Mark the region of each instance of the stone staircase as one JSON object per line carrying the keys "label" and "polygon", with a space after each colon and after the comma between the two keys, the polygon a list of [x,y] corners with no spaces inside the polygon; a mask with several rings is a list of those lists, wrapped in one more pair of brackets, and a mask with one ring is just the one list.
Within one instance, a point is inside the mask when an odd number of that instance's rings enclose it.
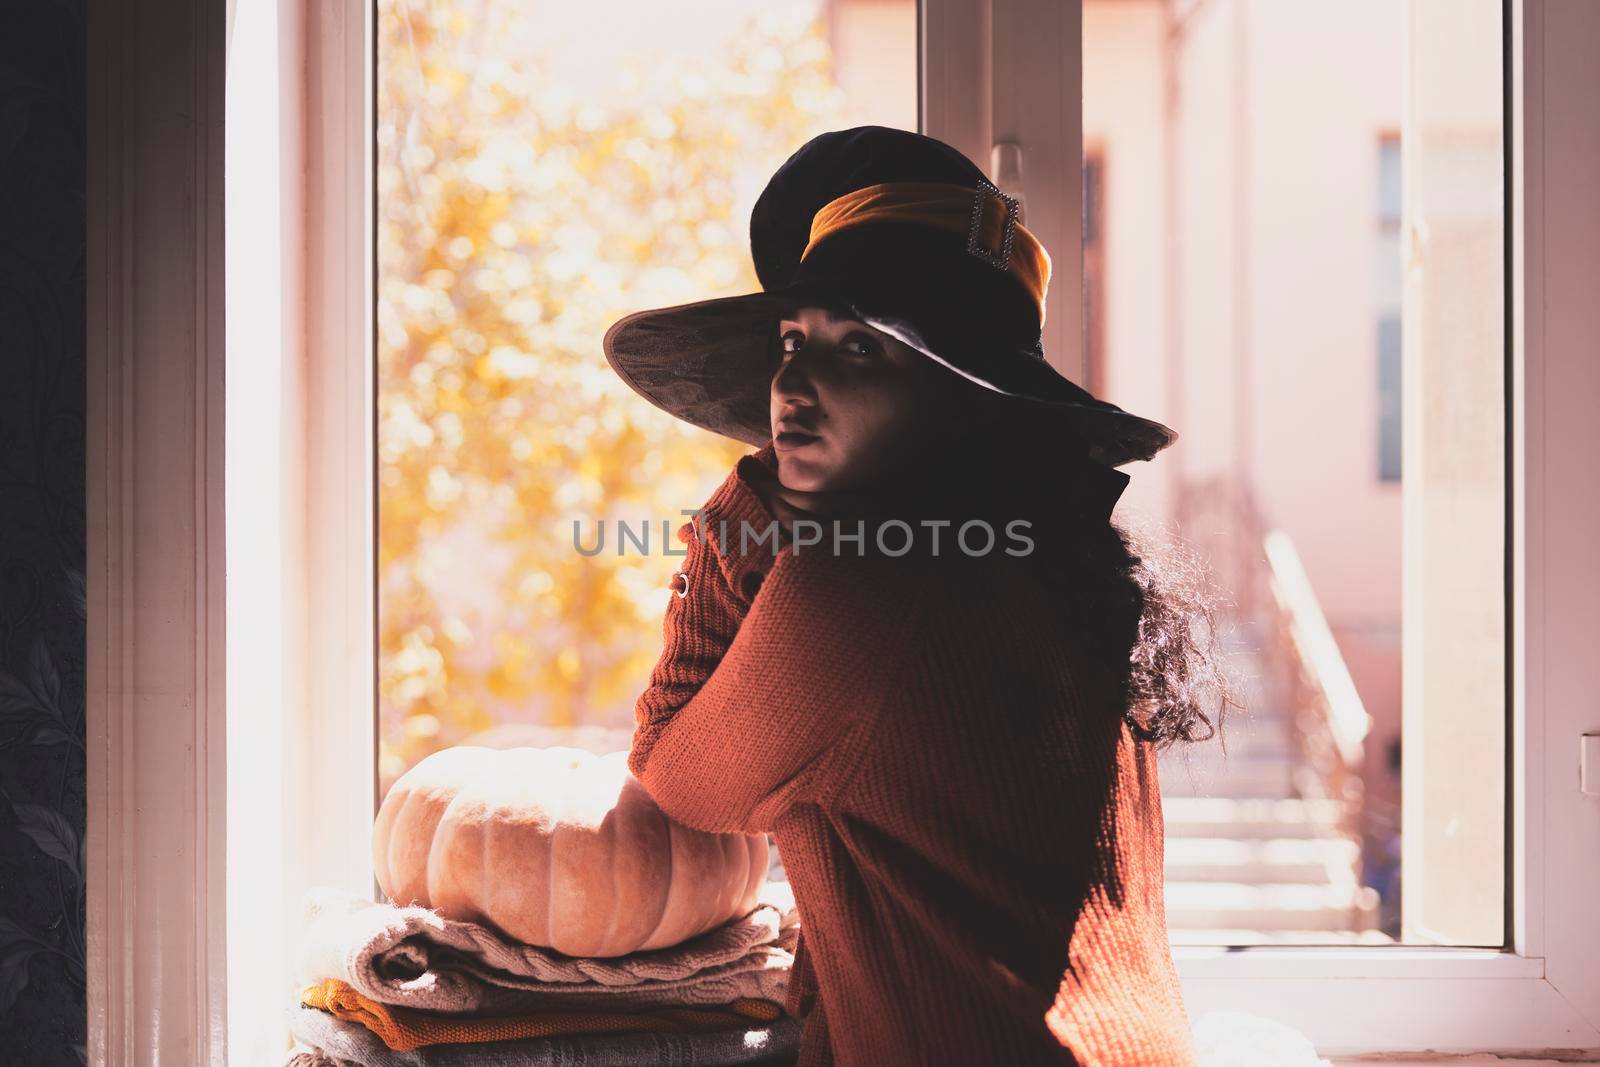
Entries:
{"label": "stone staircase", "polygon": [[1216,740],[1170,749],[1160,760],[1166,840],[1166,908],[1172,944],[1308,944],[1389,942],[1378,929],[1378,893],[1359,883],[1359,843],[1341,829],[1338,801],[1301,796],[1296,784],[1306,773],[1297,767],[1288,721],[1282,704],[1261,680],[1269,672],[1251,669],[1254,643],[1247,631],[1229,643],[1244,686],[1245,712],[1233,712],[1225,723],[1226,756]]}

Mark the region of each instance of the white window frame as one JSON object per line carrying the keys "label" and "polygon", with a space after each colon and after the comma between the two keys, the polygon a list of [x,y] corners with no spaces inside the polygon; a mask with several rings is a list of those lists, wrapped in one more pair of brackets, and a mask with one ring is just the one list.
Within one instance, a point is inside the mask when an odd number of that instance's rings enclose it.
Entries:
{"label": "white window frame", "polygon": [[[215,0],[95,0],[90,11],[88,823],[89,1050],[94,1063],[271,1063],[269,1010],[243,996],[241,962],[285,935],[301,887],[319,881],[371,889],[367,839],[374,787],[371,27],[367,3],[242,0]],[[1600,611],[1591,598],[1600,581],[1599,427],[1586,406],[1600,391],[1600,211],[1600,114],[1580,102],[1600,99],[1600,4],[1511,0],[1510,328],[1512,343],[1513,663],[1511,947],[1506,951],[1403,947],[1175,949],[1191,1016],[1213,1009],[1257,1011],[1303,1030],[1323,1054],[1600,1049],[1600,927],[1591,910],[1600,877],[1600,803],[1577,790],[1578,735],[1600,729]],[[921,0],[923,127],[988,166],[995,142],[1025,144],[1021,186],[1063,190],[1063,199],[1030,198],[1028,222],[1053,249],[1078,246],[1081,137],[1080,0]],[[270,225],[231,212],[230,271],[268,256],[283,285],[238,293],[224,343],[223,87],[236,3],[275,9],[278,108],[233,147],[241,159],[278,168],[252,209],[272,213]],[[1078,257],[1057,256],[1047,351],[1078,353]],[[239,422],[263,427],[258,454],[279,456],[265,485],[227,455]],[[271,654],[273,693],[238,692],[227,672],[246,654]],[[279,534],[228,560],[228,512],[266,520]],[[225,429],[225,373],[272,390]],[[229,617],[275,635],[265,646],[229,647]],[[234,321],[263,324],[267,335],[237,336]],[[242,713],[264,707],[277,733]],[[282,909],[263,918],[258,901],[275,898]]]}

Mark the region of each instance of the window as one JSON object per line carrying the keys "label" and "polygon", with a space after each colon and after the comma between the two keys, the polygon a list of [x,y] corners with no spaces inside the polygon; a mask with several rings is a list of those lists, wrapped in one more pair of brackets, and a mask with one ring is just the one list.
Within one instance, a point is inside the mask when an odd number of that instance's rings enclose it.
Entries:
{"label": "window", "polygon": [[[1134,473],[1129,512],[1169,524],[1208,555],[1231,603],[1221,621],[1248,707],[1227,725],[1228,753],[1211,746],[1165,758],[1169,926],[1178,944],[1500,944],[1504,821],[1504,477],[1494,457],[1504,450],[1506,381],[1502,364],[1504,214],[1497,171],[1503,152],[1499,10],[1491,3],[1464,7],[1435,33],[1424,8],[1327,6],[1314,3],[1161,5],[1084,0],[1084,160],[1103,219],[1085,215],[1085,281],[1104,316],[1101,396],[1162,418],[1182,435],[1180,445]],[[1455,728],[1474,737],[1475,804],[1436,800],[1424,775],[1445,775],[1444,706]],[[1469,477],[1425,468],[1399,487],[1401,396],[1424,454],[1475,456]],[[1401,182],[1400,128],[1425,136],[1426,180]],[[1401,284],[1402,221],[1419,233],[1414,278]],[[1463,914],[1445,923],[1428,887],[1450,883]],[[1358,90],[1340,76],[1344,55],[1364,56]],[[1484,576],[1437,586],[1442,569]]]}
{"label": "window", "polygon": [[[573,745],[601,753],[629,747],[636,697],[660,649],[660,622],[676,560],[666,555],[662,522],[702,503],[745,447],[687,427],[646,404],[605,364],[600,339],[609,322],[633,310],[761,289],[749,257],[748,217],[767,178],[800,143],[825,130],[864,124],[917,127],[917,10],[913,0],[807,0],[685,9],[646,1],[612,4],[612,31],[593,34],[591,8],[509,1],[421,4],[380,0],[377,10],[377,102],[380,793],[419,758],[448,745]],[[645,544],[620,542],[620,523],[652,535]]]}
{"label": "window", "polygon": [[[203,1062],[224,1044],[215,1022],[232,1005],[228,1039],[241,1063],[265,1059],[284,988],[277,975],[297,887],[325,881],[366,890],[362,853],[375,785],[372,474],[369,254],[372,24],[356,4],[285,10],[241,2],[233,36],[202,19],[161,35],[165,59],[211,77],[140,79],[139,0],[128,11],[91,16],[90,470],[90,977],[108,1012],[91,1017],[90,1048],[125,1048],[177,1062]],[[1599,94],[1600,13],[1589,6],[1513,0],[1504,9],[1423,0],[1407,6],[1407,39],[1425,44],[1410,73],[1422,109],[1402,119],[1406,216],[1426,222],[1403,277],[1404,492],[1417,514],[1402,556],[1449,566],[1407,569],[1407,655],[1431,670],[1405,675],[1424,701],[1400,752],[1408,793],[1429,799],[1406,827],[1402,945],[1179,947],[1189,1011],[1244,1007],[1308,1032],[1322,1051],[1600,1048],[1600,937],[1590,908],[1600,857],[1569,843],[1591,839],[1596,810],[1572,774],[1578,735],[1600,729],[1593,708],[1597,517],[1588,488],[1596,452],[1593,279],[1600,273],[1600,229],[1589,206],[1600,175],[1594,111],[1560,104]],[[1022,142],[1030,210],[1053,248],[1081,240],[1080,83],[1087,101],[1096,51],[1074,4],[994,3],[987,16],[956,0],[920,0],[921,126],[983,161],[997,142]],[[229,163],[230,249],[264,276],[229,290],[228,391],[252,390],[223,412],[222,288],[217,277],[222,149],[214,120],[229,56],[229,128],[250,131]],[[1429,410],[1429,383],[1481,387],[1503,368],[1503,424],[1462,437],[1451,409]],[[1272,16],[1292,5],[1116,4],[1212,34],[1251,34],[1241,11]],[[1499,80],[1450,77],[1465,53],[1502,55],[1510,122],[1491,139],[1453,120],[1499,98]],[[1507,269],[1505,302],[1448,302],[1452,271]],[[1326,18],[1320,54],[1347,76],[1354,45],[1337,37],[1339,5],[1303,5],[1293,17]],[[1108,396],[1135,405],[1177,383],[1119,378],[1118,352],[1108,351]],[[1116,235],[1141,213],[1109,194],[1106,233],[1121,265],[1139,245]],[[146,114],[176,115],[156,153],[133,135]],[[1082,312],[1073,299],[1051,307],[1054,337],[1079,335]],[[1502,722],[1463,724],[1461,706],[1486,707],[1485,694],[1505,693]],[[1132,346],[1110,278],[1107,344]],[[1165,325],[1136,335],[1162,353],[1191,338]],[[1370,317],[1341,349],[1370,369]],[[1451,556],[1437,547],[1497,528],[1505,534]],[[1440,863],[1486,872],[1468,883],[1426,875]],[[161,936],[125,937],[127,915],[151,916]],[[141,288],[135,317],[129,279],[176,276],[185,284]],[[1066,256],[1057,279],[1076,297],[1082,268]],[[1141,168],[1126,146],[1115,148],[1118,174]],[[1497,201],[1507,210],[1497,231],[1483,215]],[[228,701],[220,699],[222,650],[228,649]],[[128,974],[144,982],[140,998],[115,983]],[[1171,190],[1131,201],[1135,209],[1165,201]],[[1483,590],[1498,584],[1503,597],[1488,611]],[[1283,435],[1258,427],[1256,450]]]}

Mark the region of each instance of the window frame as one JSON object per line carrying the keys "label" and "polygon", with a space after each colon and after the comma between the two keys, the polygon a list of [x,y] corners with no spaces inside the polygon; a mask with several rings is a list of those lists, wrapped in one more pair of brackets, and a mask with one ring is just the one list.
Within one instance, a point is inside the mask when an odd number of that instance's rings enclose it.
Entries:
{"label": "window frame", "polygon": [[[366,841],[375,799],[372,249],[372,5],[282,5],[277,114],[280,164],[303,152],[305,183],[280,189],[278,243],[292,282],[271,312],[285,328],[276,355],[285,390],[276,444],[304,462],[304,478],[276,499],[287,538],[278,557],[242,561],[280,575],[289,606],[233,602],[227,582],[224,490],[258,492],[225,468],[222,228],[223,90],[234,8],[201,0],[94,2],[89,17],[88,836],[89,1049],[94,1062],[255,1062],[245,1019],[229,1018],[228,960],[253,948],[237,873],[225,869],[236,808],[274,806],[288,827],[316,827],[317,837],[281,854],[284,895],[317,880],[371,890]],[[1600,224],[1591,203],[1600,178],[1600,118],[1574,102],[1600,97],[1600,73],[1587,59],[1600,44],[1600,6],[1506,0],[1508,449],[1510,637],[1510,943],[1505,951],[1416,947],[1174,948],[1189,1011],[1250,1010],[1300,1028],[1323,1054],[1600,1049],[1600,928],[1589,912],[1600,854],[1564,845],[1593,838],[1596,803],[1577,791],[1577,736],[1600,728],[1600,662],[1581,641],[1600,634],[1600,616],[1583,594],[1600,584],[1600,499],[1590,487],[1600,431],[1581,404],[1600,387],[1600,311],[1585,296],[1600,273]],[[921,0],[922,127],[987,165],[996,140],[1022,141],[1024,185],[1063,191],[1056,204],[1034,197],[1029,221],[1050,247],[1074,248],[1080,231],[1081,159],[1081,0]],[[229,611],[265,610],[285,634],[284,747],[261,795],[233,794],[225,668]],[[1046,345],[1064,373],[1080,352],[1079,257],[1057,256]],[[152,77],[161,70],[194,70],[194,78]]]}

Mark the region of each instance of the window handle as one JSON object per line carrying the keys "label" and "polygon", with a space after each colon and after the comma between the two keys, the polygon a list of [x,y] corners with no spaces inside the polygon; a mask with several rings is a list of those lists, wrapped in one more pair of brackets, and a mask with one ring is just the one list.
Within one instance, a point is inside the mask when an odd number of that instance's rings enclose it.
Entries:
{"label": "window handle", "polygon": [[994,185],[1004,193],[1017,199],[1018,203],[1017,221],[1025,226],[1026,201],[1022,167],[1022,146],[1015,142],[1007,141],[994,144],[991,149],[990,171]]}

